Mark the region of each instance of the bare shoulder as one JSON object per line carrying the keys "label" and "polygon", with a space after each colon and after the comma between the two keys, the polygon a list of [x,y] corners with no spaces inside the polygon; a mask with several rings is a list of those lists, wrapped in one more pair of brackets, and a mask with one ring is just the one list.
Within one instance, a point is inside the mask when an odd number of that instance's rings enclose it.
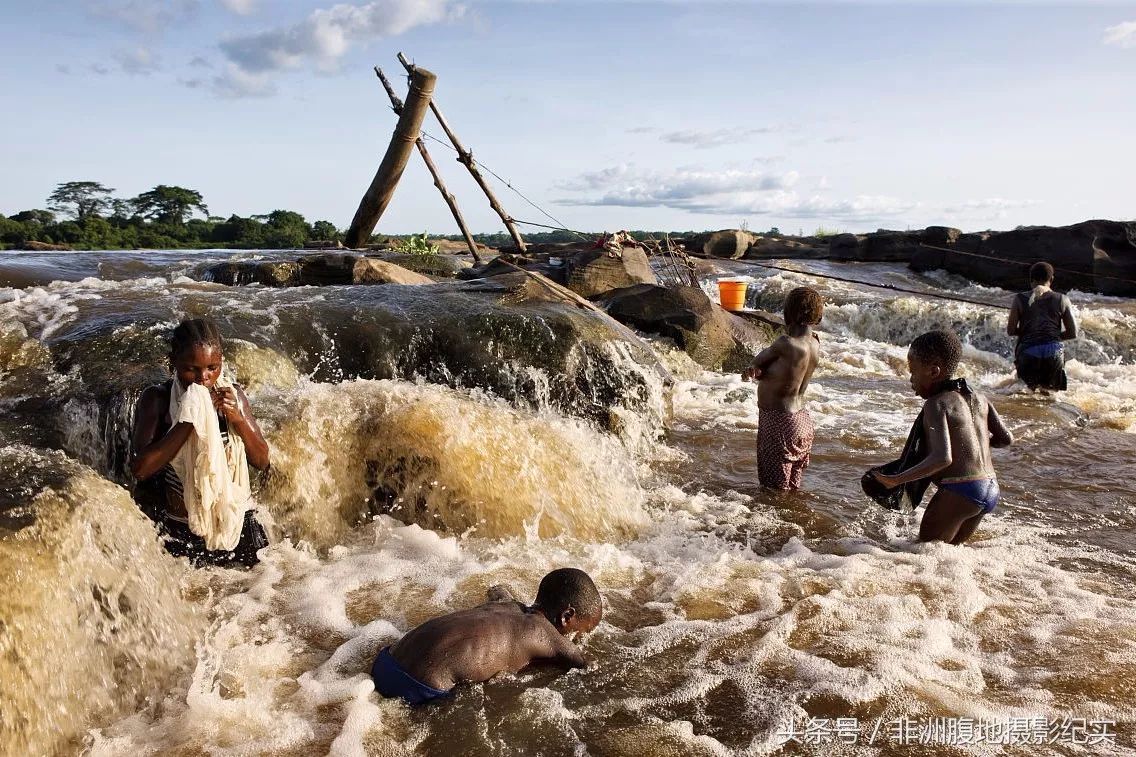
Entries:
{"label": "bare shoulder", "polygon": [[170,399],[170,387],[168,382],[152,385],[143,390],[138,401],[138,407],[140,411],[147,412],[152,412],[164,410],[169,405]]}

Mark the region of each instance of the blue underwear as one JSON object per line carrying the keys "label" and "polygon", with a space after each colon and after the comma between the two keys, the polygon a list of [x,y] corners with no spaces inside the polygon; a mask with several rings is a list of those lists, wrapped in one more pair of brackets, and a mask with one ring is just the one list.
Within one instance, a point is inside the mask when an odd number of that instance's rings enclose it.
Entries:
{"label": "blue underwear", "polygon": [[947,490],[965,497],[981,508],[984,514],[991,513],[999,502],[1000,492],[996,479],[991,477],[968,481],[939,482],[939,488]]}
{"label": "blue underwear", "polygon": [[400,697],[412,706],[449,695],[450,691],[436,689],[422,683],[405,672],[391,654],[389,646],[383,648],[374,661],[371,672],[377,691],[386,698]]}
{"label": "blue underwear", "polygon": [[1032,357],[1041,359],[1054,357],[1063,353],[1063,347],[1062,342],[1055,342],[1039,344],[1027,347],[1023,349],[1024,354]]}

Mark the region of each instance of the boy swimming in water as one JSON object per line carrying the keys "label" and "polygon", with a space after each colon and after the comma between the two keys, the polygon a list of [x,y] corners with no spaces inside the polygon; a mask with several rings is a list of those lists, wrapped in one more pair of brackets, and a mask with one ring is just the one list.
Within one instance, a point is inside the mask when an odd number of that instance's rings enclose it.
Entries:
{"label": "boy swimming in water", "polygon": [[813,421],[804,406],[803,397],[819,359],[819,338],[811,328],[820,323],[823,313],[823,301],[819,293],[809,287],[799,287],[790,292],[784,307],[785,333],[755,357],[750,367],[742,373],[743,380],[756,379],[759,383],[758,393],[759,421],[757,441],[758,477],[762,487],[785,490],[795,490],[800,488],[804,470],[808,467],[814,435]]}
{"label": "boy swimming in water", "polygon": [[565,637],[576,632],[586,633],[594,629],[602,617],[602,601],[595,584],[585,572],[570,567],[551,571],[541,580],[535,603],[528,607],[515,600],[504,586],[490,589],[488,602],[472,609],[452,613],[432,619],[411,630],[392,646],[383,648],[374,661],[371,672],[378,692],[387,698],[400,697],[410,704],[418,704],[448,695],[457,684],[463,682],[483,682],[502,672],[515,673],[534,662],[546,661],[570,668],[586,668],[586,662],[580,650]]}
{"label": "boy swimming in water", "polygon": [[875,469],[871,474],[884,486],[891,489],[913,481],[928,479],[937,484],[938,490],[926,508],[920,527],[919,541],[943,541],[958,545],[963,543],[973,534],[983,517],[994,509],[999,499],[999,489],[992,463],[991,447],[1006,447],[1013,443],[1012,434],[1006,429],[994,407],[982,395],[972,391],[963,379],[953,377],[961,358],[962,344],[953,332],[933,331],[921,335],[912,342],[908,355],[911,385],[915,393],[926,400],[921,416],[927,454],[921,461],[893,475],[886,475]]}

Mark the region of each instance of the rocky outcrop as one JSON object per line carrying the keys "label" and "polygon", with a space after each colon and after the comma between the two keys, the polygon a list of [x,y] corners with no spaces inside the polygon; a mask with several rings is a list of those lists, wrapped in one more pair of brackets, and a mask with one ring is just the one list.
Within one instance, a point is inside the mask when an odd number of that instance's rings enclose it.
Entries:
{"label": "rocky outcrop", "polygon": [[470,259],[444,253],[434,254],[419,254],[381,251],[369,254],[368,258],[380,259],[418,273],[430,276],[444,278],[455,278],[464,270],[470,268],[473,264]]}
{"label": "rocky outcrop", "polygon": [[748,259],[759,259],[782,258],[810,259],[827,257],[829,252],[827,241],[811,237],[801,238],[790,238],[779,236],[758,236],[750,246],[744,257]]}
{"label": "rocky outcrop", "polygon": [[206,270],[204,275],[207,280],[229,285],[246,285],[255,283],[270,287],[348,285],[353,284],[393,284],[412,285],[433,284],[435,280],[387,261],[352,253],[341,254],[330,253],[304,256],[295,261],[239,261],[217,264]]}
{"label": "rocky outcrop", "polygon": [[688,253],[709,257],[727,259],[738,259],[742,257],[756,240],[757,236],[744,230],[728,229],[694,236],[686,242]]}
{"label": "rocky outcrop", "polygon": [[53,244],[32,240],[25,240],[22,244],[21,249],[32,251],[70,251],[74,248],[65,244]]}
{"label": "rocky outcrop", "polygon": [[1028,287],[1028,267],[1037,261],[1046,261],[1057,267],[1056,286],[1060,290],[1077,289],[1127,296],[1136,296],[1136,222],[1093,220],[1065,227],[1032,227],[1003,232],[989,232],[981,234],[956,234],[954,241],[921,248],[913,254],[910,263],[915,270],[944,269],[981,283],[1016,290]]}
{"label": "rocky outcrop", "polygon": [[614,254],[602,249],[592,249],[579,252],[565,262],[567,267],[567,284],[570,289],[586,298],[596,297],[610,291],[640,284],[658,285],[658,279],[651,267],[646,253],[641,249],[634,247],[624,247],[621,253]]}
{"label": "rocky outcrop", "polygon": [[772,331],[768,325],[743,319],[716,306],[700,288],[682,286],[669,288],[644,284],[610,292],[599,301],[612,317],[641,331],[669,337],[697,363],[710,370],[739,371],[749,364],[755,353],[769,343]]}

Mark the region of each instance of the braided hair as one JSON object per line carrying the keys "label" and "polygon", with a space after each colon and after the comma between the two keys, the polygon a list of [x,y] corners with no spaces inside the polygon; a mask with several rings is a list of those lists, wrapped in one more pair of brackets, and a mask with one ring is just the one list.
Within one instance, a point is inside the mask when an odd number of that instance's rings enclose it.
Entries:
{"label": "braided hair", "polygon": [[170,358],[175,359],[184,352],[198,346],[215,347],[220,353],[223,348],[221,335],[214,321],[207,319],[185,319],[172,332],[170,342]]}

